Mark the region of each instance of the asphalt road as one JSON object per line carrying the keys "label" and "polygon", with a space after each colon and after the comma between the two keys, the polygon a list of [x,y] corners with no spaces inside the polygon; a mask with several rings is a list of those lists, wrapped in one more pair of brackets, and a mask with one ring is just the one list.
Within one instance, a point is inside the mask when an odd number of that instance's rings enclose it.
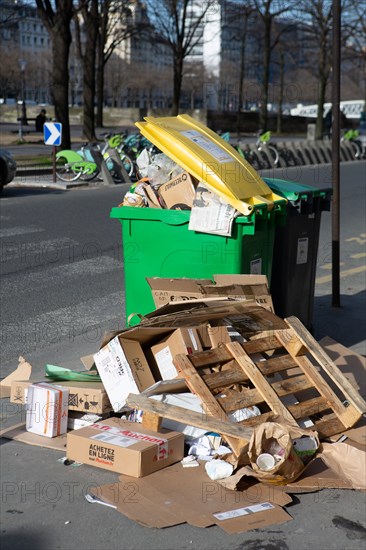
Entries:
{"label": "asphalt road", "polygon": [[[79,357],[96,352],[104,330],[124,327],[124,291],[120,224],[109,218],[110,209],[121,201],[122,187],[76,189],[65,191],[6,187],[0,199],[1,217],[1,377],[16,368],[18,355],[24,355],[34,367],[35,376],[43,372],[44,364],[50,363],[76,369],[82,368]],[[115,481],[117,476],[89,467],[66,467],[57,461],[61,453],[1,439],[2,503],[2,549],[36,548],[40,550],[113,548],[138,549],[213,549],[252,550],[359,549],[365,542],[365,495],[359,492],[327,489],[319,493],[294,496],[295,505],[287,509],[295,521],[239,535],[226,535],[220,528],[199,529],[184,525],[162,530],[144,528],[108,508],[87,503],[84,498],[89,486]],[[331,216],[327,211],[322,214],[318,262],[315,307],[315,335],[318,339],[326,334],[364,354],[365,334],[365,162],[342,165],[341,228],[341,309],[332,309],[330,273]],[[299,169],[271,172],[270,176],[299,181],[318,187],[331,186],[330,167],[303,167]],[[15,422],[21,415],[2,399],[2,425]]]}

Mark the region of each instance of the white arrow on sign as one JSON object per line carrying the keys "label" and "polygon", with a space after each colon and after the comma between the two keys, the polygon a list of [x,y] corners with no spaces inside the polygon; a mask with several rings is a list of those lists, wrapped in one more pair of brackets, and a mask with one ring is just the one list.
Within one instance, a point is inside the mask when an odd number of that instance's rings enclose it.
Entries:
{"label": "white arrow on sign", "polygon": [[61,143],[62,124],[60,123],[46,122],[44,125],[44,141],[46,145],[60,145]]}

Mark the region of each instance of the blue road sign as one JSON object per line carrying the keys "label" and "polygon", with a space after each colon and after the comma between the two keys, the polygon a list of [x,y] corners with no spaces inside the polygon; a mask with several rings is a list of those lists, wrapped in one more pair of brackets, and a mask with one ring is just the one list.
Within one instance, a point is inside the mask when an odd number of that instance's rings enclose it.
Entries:
{"label": "blue road sign", "polygon": [[61,145],[62,133],[62,124],[57,122],[46,122],[44,125],[44,141],[45,145],[52,145],[57,146]]}

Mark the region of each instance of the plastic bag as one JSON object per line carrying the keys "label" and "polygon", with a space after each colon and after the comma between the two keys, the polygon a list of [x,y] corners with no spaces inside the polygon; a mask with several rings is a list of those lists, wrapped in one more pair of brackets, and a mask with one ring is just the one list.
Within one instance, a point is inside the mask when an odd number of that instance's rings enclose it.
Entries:
{"label": "plastic bag", "polygon": [[233,473],[234,466],[223,460],[218,459],[210,461],[205,464],[205,468],[206,472],[210,478],[210,479],[214,480],[223,479],[228,477]]}

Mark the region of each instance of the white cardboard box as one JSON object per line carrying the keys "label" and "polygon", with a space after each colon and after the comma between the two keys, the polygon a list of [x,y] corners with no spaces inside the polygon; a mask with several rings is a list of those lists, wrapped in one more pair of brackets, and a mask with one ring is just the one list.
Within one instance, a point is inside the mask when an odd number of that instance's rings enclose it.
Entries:
{"label": "white cardboard box", "polygon": [[33,433],[47,437],[53,437],[58,436],[67,432],[69,390],[66,388],[46,383],[36,383],[29,386],[27,397],[26,426],[26,430]]}
{"label": "white cardboard box", "polygon": [[145,357],[139,342],[125,339],[120,336],[116,336],[97,352],[94,356],[94,360],[114,411],[118,412],[125,404],[126,399],[129,393],[138,393],[152,385],[155,381]]}

